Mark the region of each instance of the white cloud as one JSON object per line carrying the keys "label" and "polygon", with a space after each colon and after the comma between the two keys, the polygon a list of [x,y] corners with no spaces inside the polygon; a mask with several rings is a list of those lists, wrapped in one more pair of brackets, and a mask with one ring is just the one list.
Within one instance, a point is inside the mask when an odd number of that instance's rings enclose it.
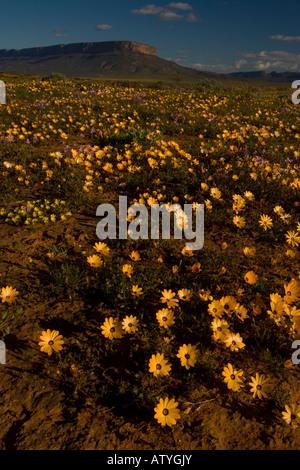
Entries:
{"label": "white cloud", "polygon": [[179,14],[175,12],[169,11],[162,11],[158,16],[158,18],[164,21],[170,21],[179,20],[184,18],[184,16]]}
{"label": "white cloud", "polygon": [[211,64],[195,63],[191,66],[197,69],[203,71],[219,73],[232,73],[242,71],[263,71],[270,72],[275,71],[282,72],[286,71],[295,72],[300,72],[300,54],[292,53],[284,51],[260,51],[258,52],[236,52],[241,58],[230,64],[214,63]]}
{"label": "white cloud", "polygon": [[193,54],[194,52],[193,50],[187,49],[179,49],[181,50],[177,50],[176,53],[184,56],[187,57]]}
{"label": "white cloud", "polygon": [[256,70],[260,70],[277,69],[281,69],[285,71],[300,71],[300,54],[285,52],[287,51],[261,51],[257,53],[252,52],[248,53],[240,53],[240,55],[247,59],[251,59],[253,60],[252,64]]}
{"label": "white cloud", "polygon": [[239,69],[244,65],[247,64],[247,61],[243,59],[236,61],[234,65],[235,65],[236,69],[240,70]]}
{"label": "white cloud", "polygon": [[194,13],[189,13],[187,16],[186,20],[189,22],[195,22],[199,21],[197,17]]}
{"label": "white cloud", "polygon": [[178,9],[186,11],[189,10],[193,10],[193,7],[187,3],[173,2],[171,4],[170,2],[167,6],[171,8]]}
{"label": "white cloud", "polygon": [[66,38],[70,36],[69,35],[66,30],[58,28],[56,29],[55,29],[53,33],[54,37],[62,37]]}
{"label": "white cloud", "polygon": [[[189,22],[194,22],[199,21],[195,14],[191,11],[193,7],[187,3],[177,2],[172,2],[164,6],[157,6],[154,4],[150,4],[146,5],[139,9],[134,9],[130,11],[136,15],[156,15],[158,19],[165,21],[185,20]],[[178,10],[182,12],[186,12],[190,11],[186,16],[174,10]]]}
{"label": "white cloud", "polygon": [[211,65],[213,64],[207,64],[195,63],[191,66],[194,68],[198,70],[206,72],[225,73],[229,73],[234,70],[229,65],[221,64],[217,64]]}
{"label": "white cloud", "polygon": [[197,70],[222,74],[238,72],[241,68],[243,65],[248,64],[246,60],[242,59],[237,61],[233,64],[208,64],[194,63],[192,67],[197,69]]}
{"label": "white cloud", "polygon": [[268,38],[272,40],[277,40],[287,42],[299,42],[300,40],[300,36],[287,36],[279,34],[277,35],[273,35]]}
{"label": "white cloud", "polygon": [[101,31],[112,30],[112,26],[107,24],[101,24],[97,25],[95,29],[98,31]]}
{"label": "white cloud", "polygon": [[143,7],[140,9],[136,9],[132,10],[133,15],[134,14],[147,15],[156,15],[163,11],[164,9],[165,8],[158,6],[157,8],[154,4],[150,4]]}

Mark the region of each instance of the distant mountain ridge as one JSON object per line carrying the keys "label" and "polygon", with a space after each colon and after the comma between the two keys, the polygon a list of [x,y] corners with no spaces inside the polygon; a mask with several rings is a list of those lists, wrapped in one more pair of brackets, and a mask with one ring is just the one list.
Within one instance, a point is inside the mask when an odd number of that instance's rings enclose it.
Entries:
{"label": "distant mountain ridge", "polygon": [[156,48],[146,44],[142,44],[134,41],[107,41],[105,42],[96,42],[63,44],[20,49],[0,49],[0,73],[11,73],[42,76],[48,76],[54,73],[61,73],[67,77],[129,79],[148,79],[157,80],[174,79],[190,81],[195,81],[203,79],[231,79],[252,80],[281,83],[291,83],[295,80],[300,79],[300,73],[292,72],[279,73],[275,72],[267,73],[263,71],[241,72],[222,74],[211,72],[200,71],[194,68],[180,65],[175,62],[158,57]]}
{"label": "distant mountain ridge", "polygon": [[0,57],[39,57],[63,54],[85,53],[90,54],[98,54],[106,52],[126,51],[135,52],[139,52],[144,54],[157,56],[157,52],[156,48],[145,44],[141,44],[133,41],[109,41],[107,42],[75,43],[65,45],[65,44],[50,46],[44,46],[31,48],[27,48],[19,50],[15,49],[4,49],[0,50]]}
{"label": "distant mountain ridge", "polygon": [[268,73],[264,71],[252,71],[248,72],[238,72],[226,74],[222,75],[227,77],[247,79],[267,81],[274,82],[279,83],[277,82],[282,82],[286,83],[291,82],[291,83],[295,80],[300,80],[300,72],[288,72],[290,71],[282,72],[275,72],[275,71]]}
{"label": "distant mountain ridge", "polygon": [[43,76],[48,76],[52,73],[61,73],[68,77],[108,78],[143,79],[147,78],[156,80],[174,78],[189,80],[194,80],[200,77],[206,77],[215,76],[216,74],[201,72],[191,68],[181,66],[169,60],[159,58],[155,47],[131,41],[111,41],[105,42],[80,43],[30,48],[18,50],[14,49],[0,49],[0,73],[12,73]]}

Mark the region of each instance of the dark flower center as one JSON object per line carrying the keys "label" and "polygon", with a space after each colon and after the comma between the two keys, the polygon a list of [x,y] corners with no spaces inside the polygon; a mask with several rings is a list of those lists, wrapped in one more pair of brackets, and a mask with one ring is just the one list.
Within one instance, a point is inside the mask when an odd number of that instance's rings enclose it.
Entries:
{"label": "dark flower center", "polygon": [[51,347],[54,343],[53,339],[52,341],[51,339],[48,343]]}
{"label": "dark flower center", "polygon": [[163,413],[165,416],[169,414],[169,413],[168,409],[164,409],[163,412]]}
{"label": "dark flower center", "polygon": [[115,328],[113,326],[110,330],[111,333],[114,333],[115,332]]}
{"label": "dark flower center", "polygon": [[160,364],[157,364],[156,367],[156,369],[160,370],[162,368]]}
{"label": "dark flower center", "polygon": [[191,357],[190,356],[189,354],[186,354],[185,357],[187,360]]}

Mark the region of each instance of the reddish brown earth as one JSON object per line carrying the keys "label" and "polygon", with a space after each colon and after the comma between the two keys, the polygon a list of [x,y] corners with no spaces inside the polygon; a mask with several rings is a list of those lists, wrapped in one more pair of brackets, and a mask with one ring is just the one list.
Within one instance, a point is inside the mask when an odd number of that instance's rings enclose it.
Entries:
{"label": "reddish brown earth", "polygon": [[[41,330],[48,328],[59,329],[70,342],[87,342],[87,332],[93,331],[94,320],[87,321],[86,329],[78,328],[81,312],[85,308],[84,300],[66,299],[58,302],[54,297],[41,295],[41,285],[47,286],[47,272],[49,268],[49,260],[45,255],[51,245],[63,243],[68,235],[77,240],[79,250],[85,250],[95,242],[95,221],[82,217],[74,217],[66,222],[59,222],[51,226],[38,227],[36,232],[32,233],[29,228],[19,228],[0,224],[0,261],[1,285],[13,285],[18,290],[25,309],[23,314],[12,326],[10,334],[5,337],[6,349],[6,365],[0,365],[0,450],[7,450],[258,450],[295,450],[300,448],[300,428],[292,429],[283,422],[280,410],[268,401],[259,403],[244,392],[239,393],[238,398],[220,385],[220,379],[192,391],[190,400],[193,404],[189,413],[184,415],[175,427],[163,430],[155,420],[144,416],[131,416],[98,403],[88,396],[78,396],[76,386],[83,374],[88,373],[75,363],[70,368],[70,376],[75,385],[71,390],[60,381],[60,369],[57,360],[50,358],[39,350],[38,342]],[[288,403],[300,403],[299,378],[299,366],[285,369],[272,377],[283,397],[288,390]],[[35,280],[38,275],[40,281],[40,287]],[[253,366],[249,357],[249,370]],[[86,237],[79,236],[86,232]],[[217,353],[214,362],[218,361]]]}

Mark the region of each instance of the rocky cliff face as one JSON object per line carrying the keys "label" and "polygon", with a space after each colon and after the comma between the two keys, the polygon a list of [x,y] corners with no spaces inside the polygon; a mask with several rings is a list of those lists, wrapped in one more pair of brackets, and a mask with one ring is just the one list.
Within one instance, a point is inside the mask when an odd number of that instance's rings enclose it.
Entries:
{"label": "rocky cliff face", "polygon": [[177,78],[191,80],[196,80],[204,74],[194,69],[183,67],[175,63],[157,56],[156,49],[148,45],[130,41],[112,41],[108,42],[97,42],[64,44],[45,47],[37,47],[18,50],[14,49],[0,50],[0,73],[5,73],[49,77],[54,73],[60,73],[66,77],[124,79],[152,79],[157,80]]}
{"label": "rocky cliff face", "polygon": [[142,44],[130,41],[112,41],[108,42],[84,43],[77,43],[65,45],[59,45],[43,47],[28,48],[19,50],[13,49],[9,50],[5,49],[0,50],[0,57],[36,57],[51,56],[55,55],[80,53],[95,54],[106,52],[124,51],[137,52],[148,55],[157,56],[157,52],[155,48],[145,44]]}

